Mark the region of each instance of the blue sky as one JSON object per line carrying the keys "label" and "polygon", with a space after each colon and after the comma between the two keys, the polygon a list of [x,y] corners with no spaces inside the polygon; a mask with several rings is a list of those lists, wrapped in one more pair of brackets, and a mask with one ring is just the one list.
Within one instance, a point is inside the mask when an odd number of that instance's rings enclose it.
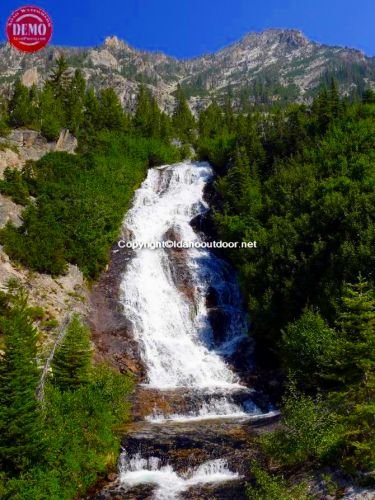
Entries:
{"label": "blue sky", "polygon": [[375,37],[374,33],[375,7],[375,0],[29,0],[0,0],[0,9],[1,39],[5,39],[4,30],[7,17],[14,8],[24,5],[37,5],[48,10],[54,21],[54,34],[52,43],[61,45],[90,46],[101,44],[106,35],[114,34],[136,47],[149,50],[160,50],[176,57],[190,57],[217,50],[240,38],[249,31],[257,31],[272,27],[296,28],[302,30],[311,39],[329,44],[335,44],[358,48],[365,51],[369,55],[375,55]]}

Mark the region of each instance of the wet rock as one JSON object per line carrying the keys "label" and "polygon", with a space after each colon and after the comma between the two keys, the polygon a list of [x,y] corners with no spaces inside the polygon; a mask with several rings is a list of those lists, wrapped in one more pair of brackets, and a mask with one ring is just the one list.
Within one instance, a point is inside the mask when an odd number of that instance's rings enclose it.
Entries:
{"label": "wet rock", "polygon": [[[144,381],[146,374],[145,367],[140,354],[140,347],[133,334],[131,322],[125,317],[120,299],[120,285],[127,261],[132,252],[127,250],[119,250],[117,243],[112,248],[110,264],[93,289],[90,298],[90,308],[89,321],[92,332],[92,338],[96,347],[95,357],[97,361],[106,360],[122,372],[129,372],[136,376],[137,380]],[[123,239],[128,239],[130,235],[123,235]]]}
{"label": "wet rock", "polygon": [[209,214],[205,213],[206,214],[201,214],[196,216],[191,220],[190,224],[195,231],[205,240],[213,240],[214,228],[212,219]]}
{"label": "wet rock", "polygon": [[213,337],[216,344],[219,345],[224,342],[228,333],[228,328],[229,320],[226,314],[222,309],[218,308],[212,308],[208,310],[208,318],[210,322],[212,329],[213,333]]}
{"label": "wet rock", "polygon": [[246,485],[244,480],[239,479],[235,481],[228,481],[225,483],[206,485],[196,486],[181,494],[181,499],[192,500],[203,500],[201,499],[210,500],[248,500],[248,496],[246,494]]}
{"label": "wet rock", "polygon": [[[195,300],[195,287],[192,276],[186,262],[186,250],[181,248],[173,248],[165,250],[168,257],[170,271],[174,282],[176,286],[186,297],[194,306]],[[166,231],[166,232],[163,236],[163,241],[181,242],[181,237],[178,228],[172,227]]]}
{"label": "wet rock", "polygon": [[90,496],[86,498],[93,498],[96,500],[150,500],[154,499],[154,493],[153,493],[155,486],[146,484],[142,485],[138,485],[131,488],[127,488],[118,483],[112,484],[114,485],[109,485],[102,491],[94,496]]}

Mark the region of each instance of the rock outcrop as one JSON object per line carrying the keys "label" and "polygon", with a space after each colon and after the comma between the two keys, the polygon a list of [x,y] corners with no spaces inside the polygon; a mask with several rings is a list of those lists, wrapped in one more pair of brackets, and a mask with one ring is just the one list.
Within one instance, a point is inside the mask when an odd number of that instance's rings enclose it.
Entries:
{"label": "rock outcrop", "polygon": [[6,167],[17,168],[21,168],[27,160],[38,160],[48,152],[57,151],[65,151],[73,154],[78,144],[76,138],[66,129],[62,130],[58,139],[56,142],[48,142],[38,131],[26,129],[15,129],[6,137],[0,137],[0,174],[1,178]]}
{"label": "rock outcrop", "polygon": [[[4,287],[11,278],[16,279],[22,283],[28,289],[30,305],[41,306],[44,310],[44,321],[60,321],[68,313],[75,312],[86,315],[88,290],[84,277],[77,267],[70,265],[67,274],[58,278],[43,274],[32,272],[18,264],[11,262],[8,256],[0,245],[0,288]],[[62,130],[58,142],[49,142],[36,131],[25,129],[15,129],[5,138],[0,138],[0,178],[3,177],[4,170],[8,167],[17,169],[21,169],[27,160],[37,160],[50,151],[66,151],[72,154],[77,146],[77,140],[66,130]],[[0,194],[0,229],[10,222],[17,226],[22,224],[21,214],[23,207],[15,203],[8,197]],[[42,344],[48,349],[49,341],[48,334]]]}

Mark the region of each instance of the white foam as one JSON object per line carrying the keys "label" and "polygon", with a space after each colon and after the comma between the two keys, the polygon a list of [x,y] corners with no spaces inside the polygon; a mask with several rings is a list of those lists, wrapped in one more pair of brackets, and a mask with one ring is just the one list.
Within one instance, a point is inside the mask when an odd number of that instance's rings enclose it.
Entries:
{"label": "white foam", "polygon": [[[155,388],[168,389],[179,387],[230,387],[234,389],[240,387],[239,378],[226,364],[224,358],[236,350],[237,340],[243,338],[247,330],[247,319],[241,306],[240,293],[233,273],[224,262],[207,250],[187,249],[183,255],[193,280],[194,304],[179,290],[174,282],[166,251],[162,249],[142,249],[137,250],[129,263],[121,284],[121,299],[127,316],[133,324],[134,334],[141,346],[142,356],[147,368],[148,385]],[[153,242],[162,241],[168,228],[177,228],[181,239],[187,241],[198,241],[199,237],[189,223],[195,215],[203,213],[208,208],[202,196],[204,188],[213,175],[211,167],[206,163],[185,162],[177,165],[149,170],[147,178],[136,194],[133,206],[126,217],[125,225],[139,242]],[[214,283],[220,301],[225,305],[229,305],[227,336],[220,347],[214,346],[213,333],[208,318],[206,299],[208,288]]]}
{"label": "white foam", "polygon": [[218,459],[205,462],[198,467],[189,469],[185,474],[177,474],[169,464],[162,465],[160,459],[156,457],[150,457],[146,459],[139,454],[129,458],[124,452],[121,457],[120,466],[120,474],[119,478],[122,485],[132,487],[142,484],[151,484],[155,486],[154,498],[158,500],[172,500],[178,498],[179,494],[193,486],[201,484],[220,483],[220,482],[234,480],[240,478],[239,474],[229,470],[227,461],[222,459]]}

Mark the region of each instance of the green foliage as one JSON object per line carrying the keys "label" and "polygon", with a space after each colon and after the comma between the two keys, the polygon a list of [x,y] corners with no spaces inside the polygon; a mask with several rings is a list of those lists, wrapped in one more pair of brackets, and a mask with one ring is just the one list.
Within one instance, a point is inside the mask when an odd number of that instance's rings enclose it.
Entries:
{"label": "green foliage", "polygon": [[70,324],[65,339],[57,352],[53,365],[53,385],[48,380],[43,402],[37,400],[36,393],[40,378],[37,359],[40,355],[37,348],[38,333],[32,323],[36,310],[27,306],[27,293],[13,280],[8,285],[8,291],[0,293],[0,332],[5,338],[4,352],[0,359],[0,463],[2,471],[0,475],[0,497],[6,499],[57,499],[71,500],[81,494],[96,481],[98,475],[115,466],[120,443],[114,428],[127,421],[129,414],[128,396],[134,387],[131,379],[114,371],[103,365],[91,367],[91,354],[87,330],[75,316]]}
{"label": "green foliage", "polygon": [[341,370],[335,374],[342,383],[342,390],[337,394],[331,394],[332,401],[340,408],[344,427],[345,450],[344,463],[351,473],[359,469],[363,471],[371,471],[367,481],[375,482],[375,429],[373,424],[375,417],[375,305],[374,289],[361,279],[358,284],[346,287],[342,301],[342,306],[339,314],[337,323],[342,333],[344,345],[344,352],[341,362]]}
{"label": "green foliage", "polygon": [[56,64],[44,87],[39,91],[34,87],[29,90],[19,82],[15,85],[14,94],[9,104],[11,124],[28,125],[32,120],[48,140],[57,140],[62,127],[69,128],[77,135],[79,143],[77,156],[58,152],[48,154],[37,162],[28,162],[22,172],[6,169],[4,180],[0,182],[0,191],[26,207],[22,213],[23,225],[18,228],[9,223],[1,232],[1,241],[11,258],[35,271],[59,275],[66,271],[68,263],[77,264],[88,278],[96,278],[107,262],[109,250],[116,238],[125,212],[136,189],[143,179],[147,168],[180,160],[181,151],[170,144],[171,130],[171,119],[159,109],[156,101],[145,88],[141,85],[136,113],[132,120],[124,111],[119,98],[112,88],[102,89],[98,96],[92,88],[87,89],[82,73],[78,70],[72,76],[66,61],[62,55],[57,59]]}
{"label": "green foliage", "polygon": [[[337,117],[333,111],[328,113],[330,124],[325,132],[321,130],[322,112],[315,103],[310,110],[293,108],[271,117],[238,117],[235,129],[237,145],[227,155],[230,159],[227,172],[217,183],[222,202],[214,217],[219,237],[236,241],[257,240],[259,250],[252,252],[242,250],[228,254],[238,269],[252,316],[254,331],[260,349],[266,349],[279,341],[280,330],[300,315],[306,305],[317,306],[329,324],[333,325],[338,302],[345,282],[353,282],[360,273],[367,278],[369,272],[368,265],[374,243],[374,172],[373,163],[374,135],[374,110],[372,105],[354,104],[345,108],[340,103]],[[243,166],[248,162],[246,188],[240,187],[241,181],[232,181],[238,174],[238,159],[241,155]],[[211,152],[209,157],[211,162],[218,152]],[[224,170],[219,162],[219,173]],[[238,156],[239,145],[243,148]]]}
{"label": "green foliage", "polygon": [[91,374],[91,349],[89,337],[89,331],[87,327],[81,323],[78,316],[74,316],[68,326],[63,340],[56,350],[52,363],[53,383],[62,391],[73,390],[89,382]]}
{"label": "green foliage", "polygon": [[[336,82],[330,78],[309,107],[293,104],[282,110],[276,108],[263,115],[253,111],[230,116],[224,107],[211,106],[200,114],[198,148],[199,157],[211,160],[219,173],[216,185],[218,195],[213,218],[219,238],[231,241],[257,241],[257,249],[250,251],[243,249],[225,252],[237,269],[252,319],[252,329],[256,338],[258,358],[265,366],[279,369],[284,377],[292,370],[299,390],[286,395],[282,407],[283,429],[264,439],[263,445],[270,457],[276,458],[281,468],[336,462],[353,475],[366,472],[367,481],[374,481],[374,392],[375,350],[373,277],[371,267],[375,231],[374,216],[375,155],[375,110],[372,93],[367,91],[360,102],[340,99]],[[228,138],[224,154],[222,146],[224,138]]]}
{"label": "green foliage", "polygon": [[12,98],[10,100],[8,108],[9,110],[9,119],[10,125],[14,127],[33,126],[36,119],[36,106],[31,91],[20,82],[18,79],[15,84]]}
{"label": "green foliage", "polygon": [[29,192],[27,183],[24,180],[20,171],[9,167],[7,167],[4,172],[4,179],[0,180],[0,191],[1,193],[11,197],[14,202],[22,205],[26,205],[29,200]]}
{"label": "green foliage", "polygon": [[295,483],[294,484],[286,480],[283,476],[269,473],[254,460],[251,463],[251,474],[253,475],[253,479],[252,483],[248,484],[246,489],[247,495],[250,500],[306,500],[312,497],[307,494],[307,485],[305,482]]}
{"label": "green foliage", "polygon": [[128,417],[129,404],[126,399],[133,386],[130,379],[111,370],[104,366],[98,366],[95,370],[89,383],[72,391],[61,391],[55,386],[47,386],[43,423],[45,450],[28,468],[19,475],[8,476],[3,479],[3,498],[29,500],[39,499],[44,500],[71,500],[81,494],[96,481],[98,474],[103,474],[108,468],[115,466],[120,443],[119,438],[114,432],[116,426],[125,422]]}
{"label": "green foliage", "polygon": [[53,141],[57,139],[65,120],[64,113],[63,101],[58,98],[54,95],[54,90],[52,86],[47,84],[44,88],[40,95],[40,125],[41,133],[45,136],[47,140]]}
{"label": "green foliage", "polygon": [[298,320],[288,324],[286,329],[282,335],[283,363],[285,366],[285,371],[290,370],[294,373],[298,380],[307,388],[315,388],[321,386],[324,382],[324,377],[328,378],[328,375],[339,361],[343,353],[343,344],[338,337],[335,331],[329,327],[319,313],[306,309]]}
{"label": "green foliage", "polygon": [[95,278],[107,263],[109,249],[115,240],[125,212],[131,201],[134,191],[142,181],[147,167],[179,160],[178,150],[156,139],[130,137],[118,132],[103,131],[96,134],[95,144],[89,153],[78,155],[71,155],[62,152],[50,153],[37,162],[30,164],[21,176],[36,201],[25,209],[22,215],[24,223],[19,229],[9,225],[2,231],[1,239],[6,252],[15,260],[34,270],[58,275],[65,272],[67,263],[70,262],[78,265],[87,277]]}
{"label": "green foliage", "polygon": [[312,462],[322,463],[327,462],[333,465],[342,441],[342,428],[340,424],[338,415],[332,411],[329,405],[319,396],[314,399],[297,391],[294,383],[291,383],[282,404],[282,429],[261,437],[261,443],[265,452],[282,464],[290,466]]}
{"label": "green foliage", "polygon": [[37,332],[33,325],[27,305],[27,296],[24,290],[13,284],[9,284],[9,294],[3,297],[3,306],[0,317],[0,325],[1,333],[4,337],[4,353],[0,359],[0,462],[2,470],[14,473],[26,470],[37,459],[44,448],[44,441],[42,431],[41,413],[36,398],[36,390],[39,379],[39,371],[37,365]]}
{"label": "green foliage", "polygon": [[97,120],[95,124],[99,130],[103,129],[112,130],[124,130],[126,127],[126,117],[119,98],[112,88],[102,89],[99,95],[99,100]]}
{"label": "green foliage", "polygon": [[164,141],[168,141],[171,136],[171,122],[169,117],[159,109],[156,99],[152,96],[151,92],[142,84],[139,89],[137,104],[136,110],[133,119],[134,132],[141,137],[147,137],[163,139]]}
{"label": "green foliage", "polygon": [[180,85],[178,85],[176,93],[176,106],[172,117],[173,129],[175,136],[182,141],[190,143],[194,140],[194,130],[196,126],[195,120],[192,114],[190,109],[185,95]]}

